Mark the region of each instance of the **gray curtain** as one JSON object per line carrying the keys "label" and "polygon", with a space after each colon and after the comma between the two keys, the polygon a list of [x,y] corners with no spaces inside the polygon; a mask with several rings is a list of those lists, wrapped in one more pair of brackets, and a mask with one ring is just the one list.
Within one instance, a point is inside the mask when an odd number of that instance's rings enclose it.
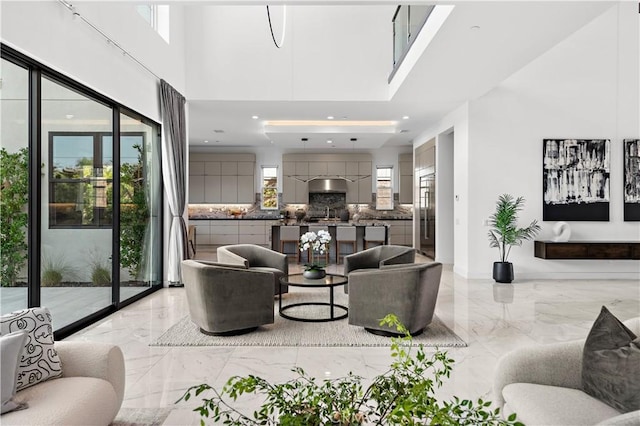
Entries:
{"label": "gray curtain", "polygon": [[186,136],[185,98],[165,81],[160,80],[160,95],[163,124],[163,136],[162,151],[163,157],[162,168],[164,185],[172,218],[169,234],[168,261],[168,279],[170,283],[181,283],[181,261],[187,259],[187,228],[183,217],[186,202],[185,149],[187,143]]}

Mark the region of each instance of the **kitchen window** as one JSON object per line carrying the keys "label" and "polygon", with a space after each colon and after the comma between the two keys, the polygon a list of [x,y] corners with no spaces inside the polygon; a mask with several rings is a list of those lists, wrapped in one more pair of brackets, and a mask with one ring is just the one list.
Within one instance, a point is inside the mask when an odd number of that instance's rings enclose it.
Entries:
{"label": "kitchen window", "polygon": [[273,210],[278,209],[278,194],[277,190],[278,186],[277,171],[278,171],[277,167],[269,166],[262,166],[261,201],[261,208],[264,209]]}
{"label": "kitchen window", "polygon": [[394,208],[393,203],[393,186],[392,182],[393,170],[393,166],[378,166],[376,170],[376,210],[391,210]]}

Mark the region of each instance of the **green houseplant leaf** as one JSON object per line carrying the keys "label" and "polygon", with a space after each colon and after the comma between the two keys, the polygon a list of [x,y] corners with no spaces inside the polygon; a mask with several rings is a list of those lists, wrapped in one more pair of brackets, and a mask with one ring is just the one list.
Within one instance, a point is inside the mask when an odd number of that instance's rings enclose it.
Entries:
{"label": "green houseplant leaf", "polygon": [[27,259],[27,248],[26,235],[28,215],[26,211],[28,200],[28,148],[23,148],[14,153],[10,153],[3,147],[0,152],[0,277],[2,286],[15,286],[17,278]]}
{"label": "green houseplant leaf", "polygon": [[[298,367],[291,369],[297,374],[294,379],[281,383],[273,384],[261,378],[251,375],[244,377],[235,376],[230,378],[220,392],[207,384],[191,386],[177,402],[190,400],[192,396],[199,396],[206,392],[212,392],[214,396],[202,399],[202,404],[193,410],[200,414],[202,426],[209,417],[216,424],[241,425],[287,425],[291,426],[324,425],[486,425],[516,425],[515,416],[505,420],[499,417],[499,409],[493,410],[488,409],[490,402],[480,400],[475,403],[469,400],[456,398],[449,402],[439,402],[434,395],[435,389],[441,386],[445,378],[449,377],[454,361],[444,352],[437,350],[433,355],[426,355],[423,345],[413,346],[411,336],[395,315],[388,315],[380,322],[395,328],[403,336],[392,339],[391,352],[392,360],[389,370],[373,378],[370,385],[364,389],[361,377],[349,373],[346,377],[318,381]],[[244,413],[234,407],[234,403],[244,394],[259,394],[265,397],[260,408],[250,413]]]}
{"label": "green houseplant leaf", "polygon": [[509,194],[502,194],[498,199],[495,212],[489,217],[489,225],[491,228],[488,232],[490,247],[498,249],[501,262],[507,262],[510,251],[513,246],[520,246],[524,240],[528,240],[533,239],[540,230],[537,220],[533,220],[526,228],[518,228],[517,224],[518,218],[518,212],[522,210],[524,206],[525,199],[521,196],[516,198]]}

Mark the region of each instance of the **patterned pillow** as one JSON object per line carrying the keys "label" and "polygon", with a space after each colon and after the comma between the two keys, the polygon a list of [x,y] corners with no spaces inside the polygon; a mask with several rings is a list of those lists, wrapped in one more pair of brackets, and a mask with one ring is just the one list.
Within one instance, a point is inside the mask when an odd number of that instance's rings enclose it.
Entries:
{"label": "patterned pillow", "polygon": [[37,307],[13,312],[0,317],[0,334],[5,335],[17,331],[23,330],[29,333],[20,359],[17,371],[17,383],[16,390],[18,391],[49,379],[62,376],[61,362],[55,349],[51,321],[51,314],[47,308]]}

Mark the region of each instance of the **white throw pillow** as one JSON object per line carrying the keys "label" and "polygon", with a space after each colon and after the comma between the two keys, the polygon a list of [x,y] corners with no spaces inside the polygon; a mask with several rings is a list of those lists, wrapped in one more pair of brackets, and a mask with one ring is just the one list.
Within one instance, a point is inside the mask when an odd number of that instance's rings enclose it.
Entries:
{"label": "white throw pillow", "polygon": [[5,335],[17,331],[26,331],[28,334],[18,366],[17,373],[17,391],[50,379],[63,376],[60,359],[54,347],[54,340],[51,322],[51,315],[48,309],[43,307],[38,307],[13,312],[0,317],[0,335]]}
{"label": "white throw pillow", "polygon": [[1,410],[1,414],[21,408],[25,408],[26,404],[20,403],[13,400],[16,392],[17,367],[22,354],[27,337],[27,332],[23,331],[18,331],[0,337],[0,357],[1,363],[0,372],[1,397],[2,403]]}

